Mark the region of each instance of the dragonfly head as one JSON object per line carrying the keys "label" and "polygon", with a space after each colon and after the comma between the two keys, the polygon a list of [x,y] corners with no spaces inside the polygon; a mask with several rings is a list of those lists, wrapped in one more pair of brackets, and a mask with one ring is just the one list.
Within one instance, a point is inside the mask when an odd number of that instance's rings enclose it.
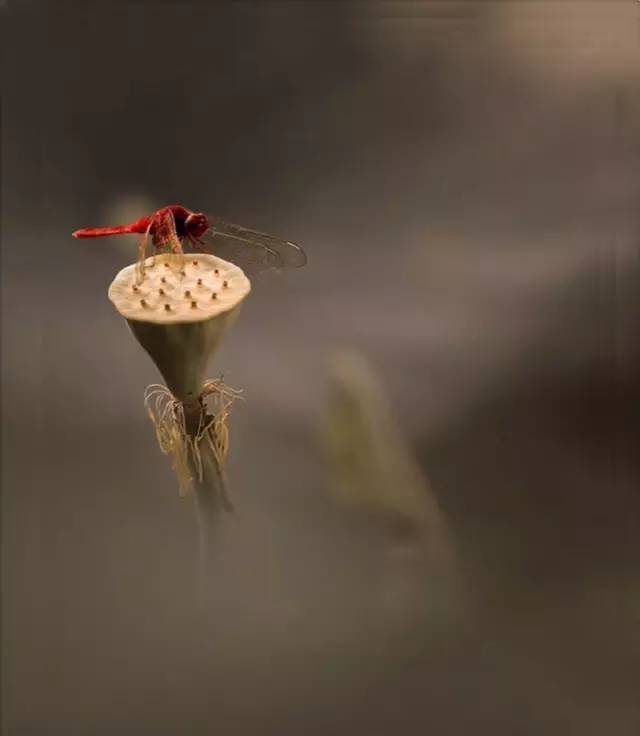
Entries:
{"label": "dragonfly head", "polygon": [[185,219],[185,228],[190,234],[197,238],[203,235],[209,227],[209,223],[205,214],[201,213],[192,213]]}

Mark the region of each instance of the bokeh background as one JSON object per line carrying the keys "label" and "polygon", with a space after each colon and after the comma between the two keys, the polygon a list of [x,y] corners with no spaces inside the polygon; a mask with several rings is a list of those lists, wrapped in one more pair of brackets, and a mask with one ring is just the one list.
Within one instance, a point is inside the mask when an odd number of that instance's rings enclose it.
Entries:
{"label": "bokeh background", "polygon": [[[631,0],[534,2],[83,2],[11,0],[2,6],[2,445],[3,731],[7,736],[139,734],[563,734],[629,736],[640,733],[640,296],[640,4]],[[143,389],[159,376],[105,296],[110,280],[135,257],[135,241],[73,241],[71,231],[175,201],[302,242],[310,258],[306,270],[261,278],[210,372],[245,390],[246,403],[234,407],[229,475],[236,513],[224,519],[206,597],[198,587],[198,543],[193,504],[181,499],[142,406]],[[337,350],[355,351],[378,379],[377,397],[395,416],[397,441],[419,469],[429,519],[419,534],[407,520],[344,505],[334,488],[335,457],[325,450]],[[402,488],[388,479],[389,508]]]}

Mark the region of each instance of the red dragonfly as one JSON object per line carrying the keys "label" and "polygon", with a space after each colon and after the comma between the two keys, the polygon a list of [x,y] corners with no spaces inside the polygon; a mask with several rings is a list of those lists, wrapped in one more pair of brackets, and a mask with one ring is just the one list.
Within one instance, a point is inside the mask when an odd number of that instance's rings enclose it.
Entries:
{"label": "red dragonfly", "polygon": [[306,265],[306,253],[298,244],[223,221],[219,218],[192,211],[180,205],[168,205],[127,225],[80,229],[72,233],[75,238],[90,238],[124,234],[138,234],[142,236],[139,246],[138,263],[141,267],[145,259],[147,247],[150,239],[156,253],[164,251],[175,254],[183,254],[183,244],[189,243],[194,249],[206,252],[210,249],[217,256],[236,263],[250,274],[270,269],[296,268]]}

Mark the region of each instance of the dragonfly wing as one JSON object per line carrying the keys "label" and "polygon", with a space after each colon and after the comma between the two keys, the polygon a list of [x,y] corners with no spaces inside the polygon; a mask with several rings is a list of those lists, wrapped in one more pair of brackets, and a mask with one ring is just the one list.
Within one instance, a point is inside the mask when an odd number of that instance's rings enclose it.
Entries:
{"label": "dragonfly wing", "polygon": [[305,252],[298,244],[221,220],[217,218],[210,218],[211,225],[203,238],[213,254],[235,263],[250,274],[273,269],[278,270],[301,267],[305,265],[307,260]]}
{"label": "dragonfly wing", "polygon": [[182,244],[177,234],[175,218],[173,212],[168,208],[164,208],[156,213],[152,222],[154,244],[158,250],[166,250],[172,253],[182,253]]}
{"label": "dragonfly wing", "polygon": [[155,251],[153,255],[158,252],[165,252],[170,254],[170,261],[175,270],[180,266],[179,258],[183,251],[181,241],[177,234],[174,213],[168,208],[163,208],[154,214],[140,240],[138,252],[138,260],[136,266],[136,283],[141,284],[144,278],[145,266],[144,266],[149,239],[151,238]]}

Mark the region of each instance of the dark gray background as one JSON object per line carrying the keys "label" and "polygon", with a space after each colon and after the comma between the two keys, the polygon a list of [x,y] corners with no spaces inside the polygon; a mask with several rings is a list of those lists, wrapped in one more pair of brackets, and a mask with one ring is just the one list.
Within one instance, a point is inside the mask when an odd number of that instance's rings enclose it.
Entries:
{"label": "dark gray background", "polygon": [[[627,734],[640,732],[640,641],[639,302],[640,4],[633,2],[236,2],[43,2],[10,0],[2,14],[4,61],[2,152],[3,731],[7,736],[137,734]],[[231,491],[238,512],[224,523],[213,596],[203,608],[197,593],[197,540],[192,504],[181,500],[142,407],[142,392],[158,375],[105,297],[113,275],[134,258],[135,242],[72,240],[70,233],[146,203],[152,208],[175,201],[301,241],[310,255],[306,270],[259,282],[211,371],[246,391],[232,418]],[[381,603],[395,573],[383,567],[384,533],[347,516],[332,500],[318,437],[326,401],[328,357],[340,345],[363,350],[381,377],[400,423],[448,519],[459,555],[460,602],[390,615]],[[417,597],[433,602],[440,588],[425,576]]]}

